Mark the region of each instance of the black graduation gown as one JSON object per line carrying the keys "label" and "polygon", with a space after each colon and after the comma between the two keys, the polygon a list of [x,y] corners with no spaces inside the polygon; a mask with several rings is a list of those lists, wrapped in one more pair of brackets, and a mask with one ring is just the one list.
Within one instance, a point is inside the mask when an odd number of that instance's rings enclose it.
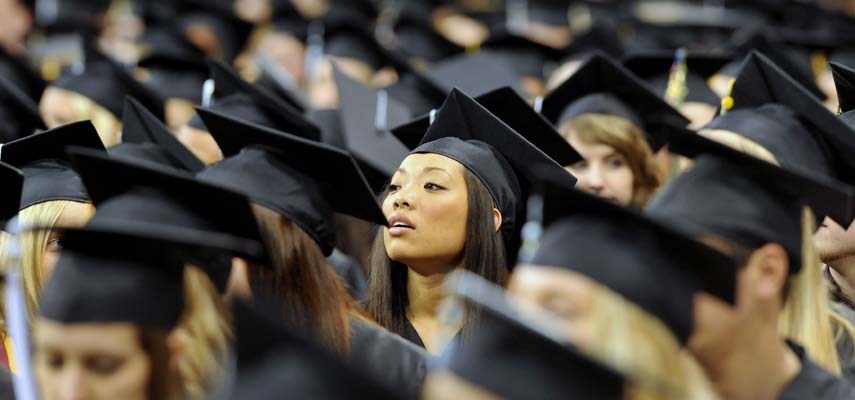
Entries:
{"label": "black graduation gown", "polygon": [[4,367],[0,366],[0,399],[15,399],[13,383],[13,379],[12,375],[10,371]]}
{"label": "black graduation gown", "polygon": [[840,378],[826,371],[814,363],[806,354],[803,348],[789,341],[788,344],[799,358],[802,365],[801,369],[794,379],[787,384],[778,400],[801,400],[805,399],[818,400],[832,400],[855,399],[855,388]]}
{"label": "black graduation gown", "polygon": [[402,336],[410,342],[423,349],[426,349],[426,347],[415,328],[407,318],[405,321],[405,328],[404,332]]}
{"label": "black graduation gown", "polygon": [[357,301],[363,301],[367,298],[368,283],[361,265],[353,258],[343,253],[337,249],[334,249],[332,254],[327,259],[328,262],[335,271],[342,279],[346,283],[348,291],[352,298]]}
{"label": "black graduation gown", "polygon": [[352,317],[350,321],[351,332],[350,360],[356,366],[387,387],[393,389],[404,398],[411,399],[419,398],[423,383],[427,373],[427,365],[431,356],[424,350],[379,326]]}

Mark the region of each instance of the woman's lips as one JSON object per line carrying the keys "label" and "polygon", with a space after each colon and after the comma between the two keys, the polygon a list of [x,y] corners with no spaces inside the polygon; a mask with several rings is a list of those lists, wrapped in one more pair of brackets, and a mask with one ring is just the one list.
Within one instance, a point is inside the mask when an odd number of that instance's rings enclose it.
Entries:
{"label": "woman's lips", "polygon": [[408,232],[415,230],[415,225],[404,215],[400,214],[396,214],[389,218],[389,232],[392,237],[397,237],[405,234]]}

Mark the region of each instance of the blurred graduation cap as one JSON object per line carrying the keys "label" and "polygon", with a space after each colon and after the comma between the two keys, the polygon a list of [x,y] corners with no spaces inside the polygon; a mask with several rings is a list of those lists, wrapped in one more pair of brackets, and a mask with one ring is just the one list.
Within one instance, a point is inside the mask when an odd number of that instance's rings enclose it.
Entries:
{"label": "blurred graduation cap", "polygon": [[851,67],[834,62],[830,62],[829,64],[833,77],[838,99],[840,110],[843,114],[855,109],[855,71]]}
{"label": "blurred graduation cap", "polygon": [[179,23],[185,33],[192,39],[192,31],[198,27],[208,28],[216,38],[217,43],[213,53],[207,55],[230,62],[238,56],[243,49],[253,29],[253,25],[236,17],[232,9],[228,6],[228,11],[217,5],[217,1],[197,0],[190,0],[193,4],[193,8],[179,16]]}
{"label": "blurred graduation cap", "polygon": [[338,92],[343,148],[353,154],[360,164],[374,190],[380,191],[407,155],[408,149],[390,133],[390,129],[409,120],[411,116],[407,108],[389,96],[385,89],[376,90],[370,89],[351,79],[334,66],[334,76]]}
{"label": "blurred graduation cap", "polygon": [[122,143],[109,149],[108,153],[113,156],[158,164],[194,173],[200,171],[204,168],[204,164],[171,133],[166,126],[137,101],[130,97],[126,97],[123,114],[123,121]]}
{"label": "blurred graduation cap", "polygon": [[160,96],[163,100],[174,98],[189,100],[197,104],[201,104],[203,85],[209,74],[209,68],[205,61],[205,55],[203,51],[188,41],[185,36],[177,27],[170,25],[148,28],[141,40],[143,46],[147,46],[147,51],[136,67],[143,68],[147,72],[144,83]]}
{"label": "blurred graduation cap", "polygon": [[302,112],[308,112],[312,108],[306,95],[302,92],[293,76],[273,59],[268,55],[264,53],[255,53],[254,59],[261,71],[261,74],[253,84],[265,89],[275,95]]}
{"label": "blurred graduation cap", "polygon": [[86,35],[96,35],[102,29],[103,19],[111,4],[111,0],[40,0],[35,9],[35,23],[49,36],[57,33],[80,32]]}
{"label": "blurred graduation cap", "polygon": [[351,59],[363,62],[374,70],[378,70],[387,64],[385,54],[381,51],[382,47],[374,37],[372,32],[365,25],[348,20],[327,21],[324,33],[325,40],[323,50],[325,54],[346,59]]}
{"label": "blurred graduation cap", "polygon": [[374,381],[309,339],[303,337],[282,323],[280,319],[273,318],[257,306],[253,307],[241,302],[235,302],[233,306],[235,319],[235,336],[234,349],[237,354],[237,368],[234,384],[226,398],[237,400],[244,399],[271,399],[289,397],[319,399],[366,398],[382,400],[399,398],[394,392]]}
{"label": "blurred graduation cap", "polygon": [[[774,33],[767,28],[750,26],[735,33],[732,42],[727,46],[731,51],[747,54],[754,52],[760,52],[765,55],[790,76],[810,94],[821,100],[825,100],[827,95],[817,86],[808,57],[799,57],[784,46],[775,42]],[[723,67],[719,73],[734,77],[741,67],[741,63],[739,58]]]}
{"label": "blurred graduation cap", "polygon": [[[771,103],[776,103],[787,107],[798,119],[802,129],[792,123],[786,130],[756,129],[745,129],[737,132],[756,142],[768,145],[767,149],[771,151],[782,165],[794,165],[832,176],[849,183],[855,182],[855,160],[852,156],[855,152],[855,132],[825,108],[821,102],[771,61],[759,52],[752,52],[743,63],[732,89],[733,108],[725,116],[741,109],[754,108]],[[800,143],[799,147],[793,144]]]}
{"label": "blurred graduation cap", "polygon": [[782,168],[686,130],[672,127],[674,134],[670,137],[669,151],[696,159],[692,169],[678,177],[660,191],[648,204],[646,212],[653,218],[696,236],[713,234],[752,250],[769,243],[778,243],[785,249],[790,260],[790,274],[797,273],[801,268],[802,248],[801,209],[808,205],[819,219],[825,216],[846,225],[855,217],[855,188],[818,174]]}
{"label": "blurred graduation cap", "polygon": [[176,326],[183,314],[185,305],[184,268],[188,253],[240,249],[245,245],[241,242],[201,232],[189,233],[181,237],[165,237],[155,230],[137,230],[118,227],[107,229],[88,227],[77,229],[64,229],[62,253],[40,299],[39,314],[42,318],[65,323],[85,323],[126,322],[145,327],[154,327],[170,330]]}
{"label": "blurred graduation cap", "polygon": [[574,33],[574,38],[565,50],[568,57],[578,59],[593,51],[598,51],[615,58],[620,57],[624,52],[624,46],[618,34],[618,27],[615,22],[605,18],[595,18],[586,29]]}
{"label": "blurred graduation cap", "polygon": [[688,125],[689,121],[655,92],[643,81],[621,65],[601,52],[594,51],[577,72],[545,96],[542,103],[541,113],[557,126],[577,116],[588,113],[609,114],[625,118],[643,130],[652,149],[656,151],[665,143],[658,132],[654,130],[658,123],[667,123],[680,126]]}
{"label": "blurred graduation cap", "polygon": [[37,102],[40,98],[47,84],[38,72],[24,58],[10,54],[4,50],[0,49],[0,77],[4,78],[15,85],[33,101]]}
{"label": "blurred graduation cap", "polygon": [[499,87],[509,86],[521,94],[525,93],[521,86],[520,78],[522,77],[507,60],[494,51],[488,50],[483,50],[473,54],[461,54],[434,64],[424,73],[429,77],[445,85],[449,88],[458,88],[467,93],[477,96]]}
{"label": "blurred graduation cap", "polygon": [[[79,173],[98,211],[86,227],[107,230],[119,229],[138,233],[149,232],[161,238],[173,241],[181,241],[200,233],[210,236],[243,243],[242,247],[231,249],[239,256],[262,262],[267,262],[259,229],[247,198],[238,193],[194,179],[191,175],[156,165],[112,158],[107,155],[80,148],[73,148],[68,151],[72,162]],[[231,257],[210,258],[205,255],[200,255],[192,260],[210,276],[212,281],[221,292],[225,291],[231,266]]]}
{"label": "blurred graduation cap", "polygon": [[551,63],[558,63],[565,55],[564,49],[558,49],[533,41],[522,35],[514,32],[506,26],[494,30],[481,46],[482,49],[489,49],[511,66],[519,76],[532,77],[543,79],[546,74],[546,67]]}
{"label": "blurred graduation cap", "polygon": [[[736,267],[730,258],[665,225],[656,222],[635,211],[590,194],[577,190],[556,178],[554,173],[542,173],[537,177],[543,202],[542,223],[545,229],[531,264],[566,268],[585,275],[609,288],[661,320],[683,344],[691,335],[693,323],[693,297],[696,292],[703,291],[732,303],[736,286]],[[662,291],[663,285],[670,290]]]}
{"label": "blurred graduation cap", "polygon": [[519,311],[511,305],[505,297],[500,294],[470,285],[460,285],[455,292],[465,303],[473,305],[483,312],[478,325],[465,342],[452,344],[454,350],[443,355],[445,367],[456,376],[500,398],[515,399],[556,399],[561,398],[622,399],[624,391],[624,375],[585,355],[571,344],[561,342],[521,316]]}
{"label": "blurred graduation cap", "polygon": [[392,23],[392,30],[396,39],[395,48],[400,50],[404,55],[419,62],[433,63],[460,53],[464,50],[435,31],[432,24],[432,11],[430,5],[419,2],[400,1],[397,5],[396,14]]}
{"label": "blurred graduation cap", "polygon": [[0,183],[4,189],[4,195],[0,197],[0,230],[5,231],[7,223],[18,213],[21,202],[21,197],[24,180],[24,174],[18,169],[0,161]]}
{"label": "blurred graduation cap", "polygon": [[336,242],[333,212],[345,214],[381,225],[386,225],[386,220],[371,189],[353,159],[348,153],[333,147],[237,119],[214,111],[199,109],[199,113],[211,129],[211,134],[221,148],[225,159],[209,167],[196,176],[201,180],[228,187],[245,194],[255,203],[265,206],[285,216],[316,241],[325,255],[331,254]]}
{"label": "blurred graduation cap", "polygon": [[25,176],[19,209],[23,209],[35,204],[55,200],[67,200],[79,202],[89,202],[89,196],[78,174],[72,167],[66,154],[66,146],[86,147],[97,151],[106,152],[96,130],[90,121],[82,121],[65,125],[34,135],[29,136],[4,144],[0,153],[0,161],[20,169]]}
{"label": "blurred graduation cap", "polygon": [[[708,85],[707,80],[721,69],[724,65],[732,60],[734,56],[729,53],[697,52],[688,52],[684,58],[686,65],[686,76],[685,85],[688,91],[686,95],[685,102],[700,102],[719,107],[721,100]],[[671,69],[675,62],[675,52],[666,50],[630,53],[622,59],[623,65],[637,76],[643,79],[661,96],[665,95],[671,75]]]}
{"label": "blurred graduation cap", "polygon": [[[227,65],[219,61],[211,61],[211,67],[212,75],[216,86],[214,94],[216,99],[210,109],[228,114],[255,123],[314,140],[320,140],[320,128],[303,116],[301,111],[263,88],[243,80],[237,72]],[[188,124],[194,128],[207,130],[202,120],[196,116]]]}
{"label": "blurred graduation cap", "polygon": [[519,244],[519,232],[525,219],[525,205],[531,185],[533,171],[540,168],[556,171],[568,185],[573,186],[577,180],[560,165],[469,96],[455,88],[437,113],[436,118],[427,130],[420,143],[410,154],[427,153],[439,154],[459,162],[481,181],[490,193],[502,217],[501,231],[508,257],[509,265],[513,264]]}
{"label": "blurred graduation cap", "polygon": [[92,100],[112,113],[119,119],[121,115],[125,95],[129,95],[137,99],[161,120],[164,115],[164,107],[163,100],[131,75],[127,69],[95,48],[95,44],[87,41],[84,45],[84,70],[78,74],[68,72],[50,84],[53,86],[78,93]]}
{"label": "blurred graduation cap", "polygon": [[46,128],[39,112],[38,104],[24,92],[15,84],[4,77],[0,75],[0,121],[2,121],[2,125],[0,125],[0,143],[6,142],[27,136],[34,133],[37,130]]}
{"label": "blurred graduation cap", "polygon": [[[580,156],[542,115],[536,112],[519,94],[509,87],[502,87],[474,98],[478,103],[546,154],[560,165],[571,165],[580,160]],[[393,134],[410,149],[416,148],[430,125],[430,115],[425,115],[392,129]]]}

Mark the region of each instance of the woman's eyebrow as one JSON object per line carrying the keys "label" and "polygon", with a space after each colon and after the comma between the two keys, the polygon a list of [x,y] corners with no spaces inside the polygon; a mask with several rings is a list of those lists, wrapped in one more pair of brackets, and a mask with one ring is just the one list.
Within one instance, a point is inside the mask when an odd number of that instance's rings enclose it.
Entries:
{"label": "woman's eyebrow", "polygon": [[438,167],[425,167],[422,171],[422,173],[432,172],[433,171],[437,171],[442,172],[450,176],[451,174],[446,170],[442,168]]}

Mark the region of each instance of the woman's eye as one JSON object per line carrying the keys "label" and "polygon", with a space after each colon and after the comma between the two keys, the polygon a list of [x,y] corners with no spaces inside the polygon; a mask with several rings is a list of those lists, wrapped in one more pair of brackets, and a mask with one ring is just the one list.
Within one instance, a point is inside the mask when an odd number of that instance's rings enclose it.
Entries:
{"label": "woman's eye", "polygon": [[607,164],[609,167],[616,168],[620,168],[624,166],[625,164],[624,160],[620,158],[612,158],[607,160]]}
{"label": "woman's eye", "polygon": [[426,183],[424,186],[425,189],[430,190],[438,190],[442,189],[442,187],[433,183]]}
{"label": "woman's eye", "polygon": [[49,249],[57,250],[63,248],[63,244],[62,239],[61,237],[53,237],[48,240],[47,247]]}
{"label": "woman's eye", "polygon": [[399,185],[391,184],[388,187],[388,191],[391,193],[396,191],[400,189],[400,187]]}
{"label": "woman's eye", "polygon": [[50,369],[57,370],[61,369],[64,363],[64,359],[61,354],[52,353],[47,356],[47,364]]}
{"label": "woman's eye", "polygon": [[116,357],[106,356],[91,357],[87,362],[87,366],[90,371],[100,375],[109,375],[115,372],[122,365],[122,360]]}
{"label": "woman's eye", "polygon": [[573,170],[581,170],[587,168],[587,162],[583,161],[580,161],[570,165],[571,166],[567,167]]}

